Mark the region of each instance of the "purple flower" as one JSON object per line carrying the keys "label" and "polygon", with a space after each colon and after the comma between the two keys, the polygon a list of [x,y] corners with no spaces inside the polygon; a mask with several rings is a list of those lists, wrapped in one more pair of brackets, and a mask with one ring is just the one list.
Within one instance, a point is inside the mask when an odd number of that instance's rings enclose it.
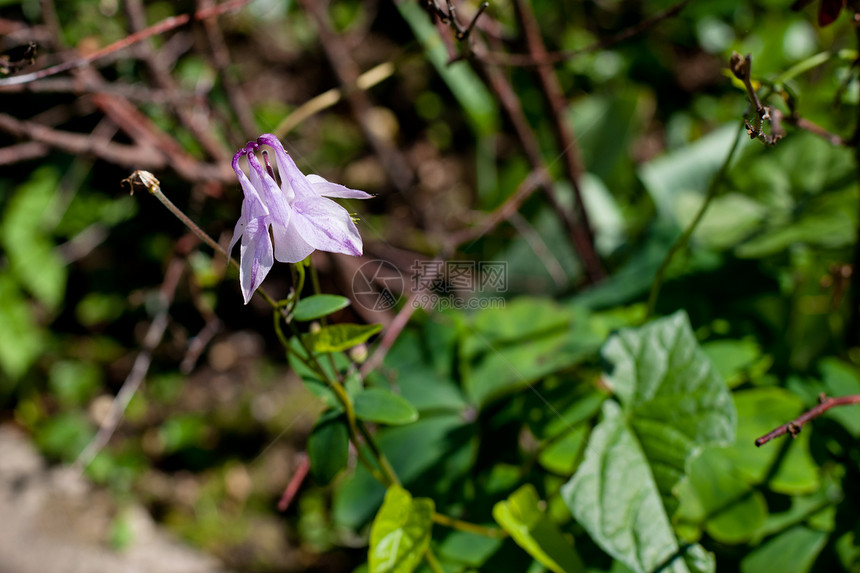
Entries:
{"label": "purple flower", "polygon": [[[330,182],[317,175],[303,175],[275,135],[264,134],[236,153],[231,163],[245,195],[240,215],[229,248],[230,253],[240,237],[240,283],[246,305],[272,267],[275,261],[293,263],[303,260],[315,250],[343,253],[355,256],[362,255],[362,240],[348,211],[327,197],[368,199],[370,194]],[[277,175],[264,153],[264,167],[255,154],[262,146],[268,146],[274,151]],[[246,156],[250,167],[248,175],[238,166],[241,156]]]}

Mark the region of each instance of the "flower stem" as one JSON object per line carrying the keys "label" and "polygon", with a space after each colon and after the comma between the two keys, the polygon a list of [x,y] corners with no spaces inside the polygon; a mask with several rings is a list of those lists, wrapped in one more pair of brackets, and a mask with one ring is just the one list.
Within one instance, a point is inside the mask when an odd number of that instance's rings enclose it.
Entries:
{"label": "flower stem", "polygon": [[507,537],[508,533],[499,528],[479,525],[457,519],[441,514],[434,512],[432,518],[434,523],[458,530],[492,538],[502,538]]}
{"label": "flower stem", "polygon": [[646,320],[653,316],[660,290],[664,281],[666,272],[672,260],[677,253],[687,246],[692,235],[714,198],[733,158],[739,144],[741,132],[745,125],[741,123],[732,145],[721,166],[711,181],[704,200],[693,220],[668,251],[657,272],[651,287],[647,305]]}
{"label": "flower stem", "polygon": [[[175,216],[187,227],[202,241],[227,258],[228,262],[238,269],[240,268],[239,263],[220,245],[206,233],[193,221],[171,202],[161,190],[160,185],[157,181],[154,183],[150,183],[147,187],[148,191],[153,195]],[[274,308],[278,308],[278,303],[267,293],[262,288],[258,288],[256,292]]]}

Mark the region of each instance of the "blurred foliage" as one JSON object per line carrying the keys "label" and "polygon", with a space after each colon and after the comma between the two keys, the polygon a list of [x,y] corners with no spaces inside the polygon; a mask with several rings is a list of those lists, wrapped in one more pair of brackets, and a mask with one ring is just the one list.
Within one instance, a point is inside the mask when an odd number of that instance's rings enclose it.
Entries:
{"label": "blurred foliage", "polygon": [[[752,56],[754,82],[786,114],[789,94],[798,115],[851,142],[860,98],[855,30],[848,12],[825,29],[815,25],[817,6],[797,12],[774,0],[700,1],[625,42],[567,58],[554,66],[570,107],[562,119],[575,133],[587,172],[580,183],[609,278],[589,286],[558,213],[538,192],[511,219],[461,248],[453,259],[507,262],[505,305],[477,310],[417,311],[380,366],[361,381],[350,348],[372,339],[380,327],[348,302],[350,277],[334,263],[320,268],[323,291],[347,296],[307,296],[295,310],[308,349],[325,354],[324,366],[342,377],[358,419],[367,422],[404,487],[383,488],[350,450],[347,416],[323,381],[292,355],[289,372],[265,307],[242,305],[235,273],[207,248],[193,248],[146,380],[109,445],[92,461],[86,473],[122,500],[136,499],[170,529],[240,571],[432,571],[420,553],[429,546],[445,573],[475,571],[855,571],[859,570],[860,432],[856,406],[832,409],[798,435],[756,449],[754,439],[815,405],[818,395],[860,394],[860,349],[849,346],[850,266],[858,240],[857,150],[787,125],[787,136],[772,148],[747,139],[740,122],[750,114],[745,93],[725,69],[732,50]],[[119,183],[129,172],[105,161],[59,152],[4,167],[0,177],[0,393],[2,421],[27,428],[46,457],[73,463],[99,427],[130,370],[159,306],[159,289],[186,231],[144,192],[129,197]],[[410,194],[395,193],[349,106],[339,102],[298,124],[285,141],[301,168],[379,196],[361,207],[360,227],[372,259],[405,252],[410,261],[435,256],[447,237],[511,198],[532,169],[495,94],[469,61],[449,62],[445,43],[418,2],[338,0],[327,11],[362,71],[389,61],[395,74],[370,88],[376,125],[408,159],[417,177]],[[258,0],[219,20],[232,60],[228,70],[247,93],[259,131],[273,131],[302,104],[336,86],[311,17],[293,2]],[[668,0],[562,2],[532,0],[549,51],[582,49],[672,5]],[[170,72],[182,93],[204,97],[213,111],[206,128],[230,150],[257,136],[233,125],[225,81],[194,28],[151,40],[171,61]],[[63,45],[91,51],[128,36],[128,19],[116,2],[56,1]],[[166,193],[212,236],[231,233],[239,207],[239,185],[208,189],[167,169],[157,174]],[[565,209],[573,198],[538,79],[529,67],[502,66],[533,128]],[[54,110],[62,127],[90,133],[102,119],[91,111],[69,118],[67,110],[87,99],[72,93],[3,93],[3,112],[34,121]],[[667,251],[701,207],[707,188],[738,136],[743,139],[689,247],[671,263],[654,320],[643,325],[647,292]],[[151,98],[139,110],[196,158],[206,157],[205,147],[163,100]],[[492,2],[485,15],[506,47],[521,54],[520,28],[511,2]],[[125,52],[100,72],[117,85],[151,84],[142,61]],[[0,0],[0,19],[44,23],[39,1]],[[298,467],[303,450],[310,456],[310,476],[284,515],[275,504]],[[196,2],[148,2],[147,22],[195,10]],[[504,538],[458,530],[433,521],[433,512],[507,533]],[[185,364],[192,343],[217,316],[221,328],[200,357]],[[135,542],[121,513],[109,539],[118,550]],[[266,287],[284,296],[291,274],[276,267]],[[36,64],[58,61],[57,46]]]}

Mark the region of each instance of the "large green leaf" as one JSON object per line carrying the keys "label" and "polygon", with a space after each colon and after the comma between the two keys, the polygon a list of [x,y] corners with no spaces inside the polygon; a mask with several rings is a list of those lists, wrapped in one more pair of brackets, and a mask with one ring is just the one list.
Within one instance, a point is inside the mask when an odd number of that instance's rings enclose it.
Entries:
{"label": "large green leaf", "polygon": [[346,467],[348,459],[349,439],[345,416],[336,411],[330,410],[320,417],[308,438],[307,445],[307,450],[310,462],[310,470],[316,481],[321,485],[326,485],[331,482],[338,473]]}
{"label": "large green leaf", "polygon": [[419,498],[413,499],[409,492],[396,485],[389,488],[371,529],[369,553],[369,573],[411,573],[421,561],[430,541],[434,508],[434,502],[428,498]]}
{"label": "large green leaf", "polygon": [[369,421],[393,425],[399,425],[411,423],[418,419],[418,411],[404,398],[399,396],[384,388],[369,388],[355,395],[354,400],[355,413],[358,418]]}
{"label": "large green leaf", "polygon": [[692,571],[681,558],[683,554],[664,507],[649,461],[632,430],[627,424],[621,408],[614,401],[607,401],[603,408],[603,419],[593,430],[583,462],[574,476],[562,489],[562,497],[576,519],[602,549],[637,573],[649,573],[665,565],[661,571],[683,573]]}
{"label": "large green leaf", "polygon": [[698,345],[685,313],[679,312],[636,329],[624,329],[610,339],[604,347],[602,355],[613,366],[609,381],[622,405],[630,425],[651,465],[658,486],[665,499],[670,497],[672,488],[683,475],[687,458],[708,443],[728,443],[734,440],[736,417],[734,405],[727,386]]}
{"label": "large green leaf", "polygon": [[729,442],[734,439],[735,411],[728,389],[698,345],[685,314],[680,312],[639,328],[621,330],[606,343],[602,354],[613,369],[606,379],[622,406],[611,400],[603,405],[603,418],[591,435],[583,461],[573,478],[562,488],[563,499],[574,516],[604,550],[637,572],[651,571],[660,565],[677,572],[710,568],[708,554],[698,547],[699,557],[692,558],[689,546],[682,550],[670,523],[667,510],[676,504],[673,488],[687,472],[687,462],[705,445]]}
{"label": "large green leaf", "polygon": [[527,483],[509,496],[507,500],[499,502],[493,507],[493,517],[511,536],[516,543],[543,565],[556,573],[570,573],[584,570],[581,560],[572,546],[572,541],[566,540],[556,525],[539,506],[540,500],[533,485]]}
{"label": "large green leaf", "polygon": [[349,306],[350,300],[344,296],[325,294],[319,294],[301,299],[297,304],[293,312],[293,317],[299,321],[307,321],[317,319],[326,316]]}

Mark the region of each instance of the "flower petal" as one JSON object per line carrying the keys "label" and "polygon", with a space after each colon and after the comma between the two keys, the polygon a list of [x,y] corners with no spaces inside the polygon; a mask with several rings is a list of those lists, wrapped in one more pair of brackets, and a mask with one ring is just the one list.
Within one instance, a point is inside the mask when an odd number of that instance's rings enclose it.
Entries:
{"label": "flower petal", "polygon": [[[296,263],[305,259],[316,249],[307,243],[300,232],[296,228],[294,224],[288,227],[282,228],[273,227],[275,257],[279,262],[292,263]],[[293,222],[297,217],[293,217]]]}
{"label": "flower petal", "polygon": [[318,175],[313,174],[309,174],[305,177],[311,184],[314,190],[318,195],[326,197],[366,199],[373,198],[373,195],[363,191],[351,189],[342,185],[330,182]]}
{"label": "flower petal", "polygon": [[362,241],[357,229],[346,209],[331,200],[317,197],[309,200],[300,200],[293,204],[294,211],[291,226],[308,244],[317,249],[332,252],[337,252],[357,256],[362,255]]}
{"label": "flower petal", "polygon": [[249,302],[251,297],[273,266],[272,245],[264,218],[254,218],[246,222],[240,250],[241,257],[240,270],[240,283],[245,305]]}
{"label": "flower petal", "polygon": [[259,194],[271,214],[274,221],[284,226],[289,223],[290,213],[289,201],[292,200],[292,196],[285,196],[270,175],[264,169],[257,158],[255,153],[249,153],[248,158],[250,169],[249,175],[251,184],[259,191]]}
{"label": "flower petal", "polygon": [[257,141],[262,144],[270,146],[275,151],[275,157],[281,179],[281,188],[287,194],[287,186],[294,195],[296,199],[310,198],[317,196],[317,194],[305,176],[299,169],[293,160],[286,152],[280,141],[273,134],[264,134],[259,137]]}

